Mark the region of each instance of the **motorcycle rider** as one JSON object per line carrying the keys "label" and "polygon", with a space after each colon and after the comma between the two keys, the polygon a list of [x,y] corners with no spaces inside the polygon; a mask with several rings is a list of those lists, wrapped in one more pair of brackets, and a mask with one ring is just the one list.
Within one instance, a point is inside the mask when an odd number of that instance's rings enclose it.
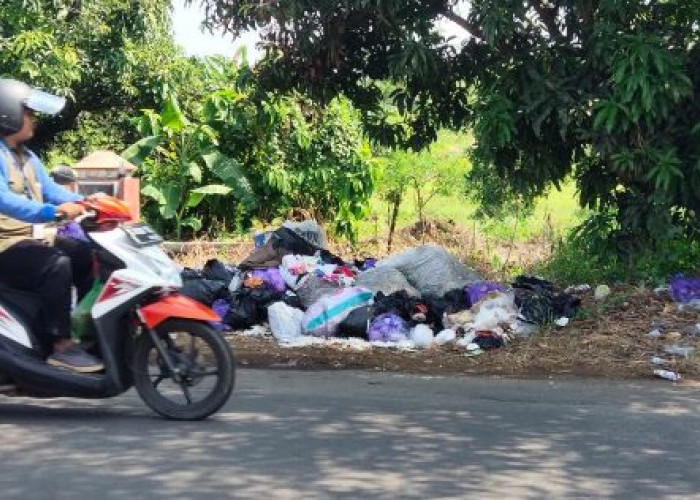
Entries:
{"label": "motorcycle rider", "polygon": [[53,168],[49,173],[51,177],[55,182],[71,192],[77,192],[77,181],[75,171],[67,165],[60,165]]}
{"label": "motorcycle rider", "polygon": [[43,223],[53,221],[57,216],[72,219],[84,213],[84,207],[74,202],[82,200],[82,196],[64,189],[52,180],[37,157],[23,144],[33,137],[36,124],[35,113],[55,115],[65,107],[65,99],[43,92],[17,80],[2,78],[0,82],[0,282],[10,287],[31,292],[39,296],[43,307],[45,330],[53,342],[53,352],[46,361],[50,364],[83,373],[103,370],[103,364],[70,339],[71,284],[75,280],[79,298],[90,288],[91,254],[89,248],[85,245],[57,237],[52,247],[43,233]]}

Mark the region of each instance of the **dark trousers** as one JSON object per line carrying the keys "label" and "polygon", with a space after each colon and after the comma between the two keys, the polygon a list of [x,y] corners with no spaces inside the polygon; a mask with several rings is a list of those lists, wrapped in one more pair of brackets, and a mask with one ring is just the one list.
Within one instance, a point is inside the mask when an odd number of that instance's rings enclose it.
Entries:
{"label": "dark trousers", "polygon": [[0,253],[0,282],[10,287],[33,293],[40,297],[42,303],[46,332],[57,340],[70,337],[71,284],[75,283],[78,293],[78,299],[82,298],[90,289],[92,282],[92,252],[88,243],[72,239],[57,237],[53,247],[34,240],[24,240],[13,245]]}

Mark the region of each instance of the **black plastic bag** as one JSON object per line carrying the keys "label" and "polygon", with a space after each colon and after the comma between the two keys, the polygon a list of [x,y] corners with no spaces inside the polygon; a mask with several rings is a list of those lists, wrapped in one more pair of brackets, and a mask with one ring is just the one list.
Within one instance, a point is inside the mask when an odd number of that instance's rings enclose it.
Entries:
{"label": "black plastic bag", "polygon": [[429,301],[424,298],[418,298],[410,296],[406,290],[401,290],[385,296],[382,292],[378,292],[375,296],[375,302],[373,310],[374,319],[382,314],[390,313],[398,316],[412,326],[420,324],[436,325],[435,329],[442,329],[442,313],[434,308]]}
{"label": "black plastic bag", "polygon": [[322,248],[311,243],[293,230],[285,227],[282,227],[273,232],[271,239],[272,245],[275,250],[296,255],[314,256],[318,253],[325,263],[340,265],[344,265],[344,261],[330,252]]}
{"label": "black plastic bag", "polygon": [[530,290],[534,292],[543,294],[548,293],[555,293],[556,291],[554,284],[548,281],[537,277],[520,275],[516,277],[515,281],[512,283],[513,288],[518,288]]}
{"label": "black plastic bag", "polygon": [[387,313],[392,313],[400,317],[406,321],[410,321],[416,305],[423,302],[411,296],[405,290],[401,290],[387,295],[379,291],[375,296],[374,317]]}
{"label": "black plastic bag", "polygon": [[258,324],[265,322],[268,318],[267,307],[276,302],[282,301],[293,307],[299,307],[298,298],[295,296],[290,296],[285,293],[272,290],[263,287],[263,288],[250,289],[244,288],[232,294],[231,293],[230,308],[223,320],[224,323],[237,330],[246,329]]}
{"label": "black plastic bag", "polygon": [[501,348],[505,345],[504,339],[498,335],[492,332],[479,332],[476,336],[473,341],[475,343],[483,350],[491,350]]}
{"label": "black plastic bag", "polygon": [[348,338],[352,337],[366,339],[368,338],[367,334],[370,322],[373,317],[373,310],[372,306],[365,306],[355,309],[341,322],[338,328],[337,337]]}
{"label": "black plastic bag", "polygon": [[425,297],[424,300],[428,307],[427,323],[434,325],[434,329],[439,332],[444,329],[443,320],[445,315],[453,314],[470,308],[472,306],[462,288],[448,291],[443,297]]}
{"label": "black plastic bag", "polygon": [[235,330],[240,330],[249,328],[262,322],[259,316],[259,311],[256,303],[249,293],[240,290],[232,295],[229,309],[223,319],[223,322]]}
{"label": "black plastic bag", "polygon": [[186,268],[180,273],[183,281],[195,279],[201,279],[205,277],[201,270],[194,269],[190,268]]}
{"label": "black plastic bag", "polygon": [[234,275],[234,273],[226,267],[227,266],[217,259],[210,259],[205,264],[202,273],[206,279],[222,281],[228,286]]}
{"label": "black plastic bag", "polygon": [[580,298],[564,293],[558,292],[551,282],[539,278],[528,276],[518,276],[513,283],[516,306],[520,308],[520,314],[526,321],[541,325],[550,323],[559,318],[563,317],[572,318],[581,304]]}
{"label": "black plastic bag", "polygon": [[220,299],[228,299],[229,295],[227,284],[221,281],[210,280],[202,278],[185,280],[181,291],[179,292],[201,303],[210,307],[215,300]]}
{"label": "black plastic bag", "polygon": [[305,310],[299,296],[294,293],[285,292],[284,294],[283,302],[289,306],[293,307],[297,309]]}
{"label": "black plastic bag", "polygon": [[281,227],[272,233],[271,238],[272,246],[277,250],[284,250],[285,252],[297,255],[301,255],[312,256],[321,251],[321,248],[314,245],[292,230],[285,227]]}

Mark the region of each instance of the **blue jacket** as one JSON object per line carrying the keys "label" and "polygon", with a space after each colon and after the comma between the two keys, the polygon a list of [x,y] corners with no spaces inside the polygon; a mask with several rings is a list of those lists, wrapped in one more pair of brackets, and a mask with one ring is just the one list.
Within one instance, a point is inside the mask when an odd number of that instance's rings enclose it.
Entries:
{"label": "blue jacket", "polygon": [[50,222],[56,218],[56,206],[68,202],[82,201],[83,196],[70,192],[53,181],[46,171],[42,163],[34,153],[28,150],[30,164],[33,166],[37,180],[41,186],[44,203],[40,203],[25,197],[16,194],[11,191],[8,184],[8,167],[5,163],[8,156],[5,152],[10,153],[6,145],[0,141],[0,157],[0,213],[25,222],[32,223]]}

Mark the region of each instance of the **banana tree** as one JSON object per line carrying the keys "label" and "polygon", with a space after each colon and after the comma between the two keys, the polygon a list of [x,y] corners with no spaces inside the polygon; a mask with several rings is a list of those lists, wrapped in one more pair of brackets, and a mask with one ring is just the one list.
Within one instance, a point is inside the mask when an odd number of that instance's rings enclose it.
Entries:
{"label": "banana tree", "polygon": [[226,196],[232,193],[240,200],[248,201],[253,196],[250,186],[235,160],[225,156],[218,149],[217,133],[203,121],[196,123],[189,120],[182,112],[174,95],[166,100],[163,110],[159,113],[147,109],[136,125],[143,138],[123,152],[122,156],[139,167],[143,184],[142,195],[156,202],[160,216],[164,221],[174,221],[175,236],[178,240],[182,238],[183,227],[190,227],[195,233],[202,228],[201,217],[197,217],[197,208],[206,198]]}

